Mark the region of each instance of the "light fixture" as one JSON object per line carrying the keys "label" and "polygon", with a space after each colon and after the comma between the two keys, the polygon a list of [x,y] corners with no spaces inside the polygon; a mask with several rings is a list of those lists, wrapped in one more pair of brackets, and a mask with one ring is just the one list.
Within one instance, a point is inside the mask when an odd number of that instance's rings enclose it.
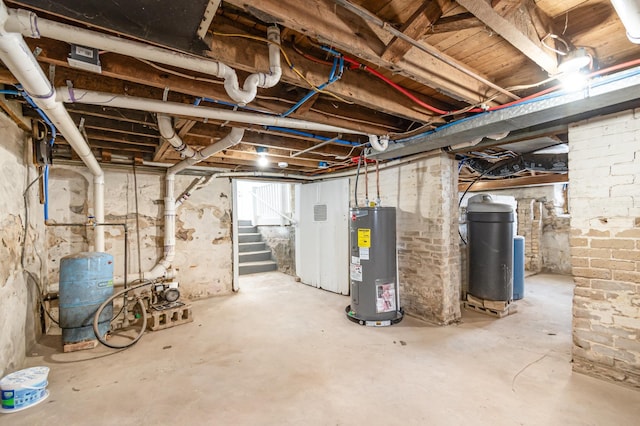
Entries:
{"label": "light fixture", "polygon": [[286,168],[288,167],[288,163],[283,161],[279,161],[281,162],[278,162],[278,166],[281,168]]}
{"label": "light fixture", "polygon": [[585,72],[585,68],[591,70],[593,59],[585,48],[577,48],[567,53],[558,67],[559,73],[557,77],[566,91],[575,91],[580,90],[586,87],[588,83],[588,78]]}
{"label": "light fixture", "polygon": [[592,58],[585,48],[577,48],[567,53],[558,67],[559,73],[564,74],[569,74],[581,71],[585,67],[591,64]]}
{"label": "light fixture", "polygon": [[257,164],[259,168],[265,168],[269,165],[269,161],[267,157],[267,148],[263,147],[256,147],[256,151],[258,155]]}

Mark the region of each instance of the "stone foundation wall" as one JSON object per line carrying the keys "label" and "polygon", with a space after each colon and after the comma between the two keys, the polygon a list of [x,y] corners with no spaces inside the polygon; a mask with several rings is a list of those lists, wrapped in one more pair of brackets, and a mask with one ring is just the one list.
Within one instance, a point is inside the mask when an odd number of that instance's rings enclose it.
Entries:
{"label": "stone foundation wall", "polygon": [[278,271],[291,275],[295,275],[296,271],[295,266],[295,227],[291,226],[258,226],[258,229],[267,245],[272,250],[272,257],[276,262],[278,266]]}
{"label": "stone foundation wall", "polygon": [[596,118],[571,126],[569,133],[570,150],[569,157],[571,183],[569,197],[571,215],[571,248],[573,271],[576,285],[573,308],[573,352],[574,370],[628,385],[640,388],[640,127],[640,109],[604,117]]}
{"label": "stone foundation wall", "polygon": [[[231,203],[231,185],[227,179],[214,179],[209,185],[195,192],[176,211],[176,253],[172,266],[179,270],[178,279],[182,296],[191,299],[231,293],[232,279]],[[164,173],[138,171],[135,180],[132,172],[105,169],[105,222],[127,222],[129,230],[129,273],[145,272],[151,269],[163,254],[164,222],[163,214],[164,194]],[[50,174],[52,204],[50,218],[58,222],[84,222],[93,212],[92,176],[83,167],[56,166]],[[93,249],[93,232],[91,228],[73,228],[56,227],[47,229],[49,252],[49,281],[58,282],[60,259],[66,255]],[[114,256],[114,275],[122,275],[124,260],[124,238],[123,227],[106,227],[105,250]],[[175,181],[176,199],[195,177],[177,175]],[[135,198],[135,183],[136,179],[138,195],[138,221],[136,221]]]}
{"label": "stone foundation wall", "polygon": [[38,200],[38,182],[32,185],[26,195],[28,219],[26,215],[24,194],[28,186],[39,174],[32,165],[31,154],[31,146],[25,134],[4,114],[0,114],[0,134],[2,138],[0,145],[0,224],[0,377],[23,367],[25,355],[41,331],[39,316],[40,309],[37,301],[38,285],[46,287],[46,250],[43,245],[44,225],[43,210]]}

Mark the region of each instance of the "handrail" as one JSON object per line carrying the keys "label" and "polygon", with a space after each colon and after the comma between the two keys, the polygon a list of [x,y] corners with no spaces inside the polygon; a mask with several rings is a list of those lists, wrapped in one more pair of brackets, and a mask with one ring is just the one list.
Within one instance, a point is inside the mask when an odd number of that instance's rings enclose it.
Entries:
{"label": "handrail", "polygon": [[297,225],[297,222],[293,219],[286,215],[282,213],[277,209],[272,206],[267,202],[261,198],[252,191],[251,194],[255,199],[274,212],[281,217],[285,219],[291,223],[293,225]]}

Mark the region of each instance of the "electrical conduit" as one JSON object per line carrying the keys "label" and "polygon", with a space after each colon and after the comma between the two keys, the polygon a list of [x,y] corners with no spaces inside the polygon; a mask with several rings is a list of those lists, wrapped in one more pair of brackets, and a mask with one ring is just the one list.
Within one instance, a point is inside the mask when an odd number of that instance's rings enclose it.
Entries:
{"label": "electrical conduit", "polygon": [[[104,174],[91,150],[66,110],[62,102],[56,99],[56,93],[20,34],[10,31],[7,25],[9,14],[4,2],[0,1],[0,59],[18,80],[36,105],[43,111],[53,124],[61,133],[93,175],[94,193],[94,215],[98,223],[104,223]],[[94,250],[100,252],[104,252],[104,229],[100,227],[95,230]]]}

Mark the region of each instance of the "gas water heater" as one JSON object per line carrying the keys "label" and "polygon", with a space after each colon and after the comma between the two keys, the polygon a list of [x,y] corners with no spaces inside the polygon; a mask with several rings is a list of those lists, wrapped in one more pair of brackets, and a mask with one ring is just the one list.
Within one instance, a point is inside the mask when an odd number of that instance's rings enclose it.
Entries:
{"label": "gas water heater", "polygon": [[350,277],[351,305],[346,307],[346,314],[349,319],[361,325],[374,326],[387,326],[401,321],[404,313],[400,307],[397,274],[396,237],[396,211],[394,207],[376,207],[351,208],[350,213]]}

